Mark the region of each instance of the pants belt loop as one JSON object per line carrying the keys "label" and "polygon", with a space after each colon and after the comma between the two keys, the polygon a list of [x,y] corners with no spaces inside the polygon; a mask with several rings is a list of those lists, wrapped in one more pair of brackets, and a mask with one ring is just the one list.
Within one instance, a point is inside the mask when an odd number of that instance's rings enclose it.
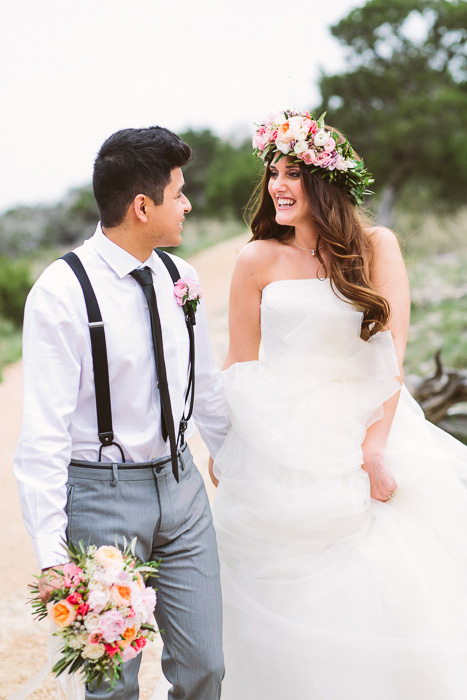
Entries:
{"label": "pants belt loop", "polygon": [[112,463],[111,468],[112,466],[112,474],[111,487],[117,487],[118,481],[118,464],[116,463]]}

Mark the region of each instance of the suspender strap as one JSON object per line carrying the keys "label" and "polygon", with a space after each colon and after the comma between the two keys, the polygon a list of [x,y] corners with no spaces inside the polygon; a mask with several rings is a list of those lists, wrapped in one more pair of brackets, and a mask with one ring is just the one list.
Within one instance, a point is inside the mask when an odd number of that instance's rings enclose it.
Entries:
{"label": "suspender strap", "polygon": [[[184,434],[186,430],[188,422],[192,415],[194,405],[195,383],[195,346],[194,331],[193,326],[196,324],[195,315],[192,308],[186,305],[183,307],[189,338],[189,359],[188,384],[185,396],[185,405],[183,415],[180,424],[178,438],[182,447],[184,443]],[[175,285],[180,279],[180,274],[177,267],[170,256],[166,253],[156,248],[155,251],[165,265]],[[189,396],[189,401],[188,412],[185,413],[188,401]]]}
{"label": "suspender strap", "polygon": [[[96,408],[98,428],[98,436],[101,443],[99,454],[100,460],[102,448],[117,443],[113,442],[114,436],[112,422],[108,367],[104,326],[97,299],[87,274],[78,256],[73,251],[62,256],[63,260],[68,263],[79,281],[83,291],[87,312],[90,332],[95,388]],[[121,447],[117,445],[120,449],[124,461],[123,453]]]}

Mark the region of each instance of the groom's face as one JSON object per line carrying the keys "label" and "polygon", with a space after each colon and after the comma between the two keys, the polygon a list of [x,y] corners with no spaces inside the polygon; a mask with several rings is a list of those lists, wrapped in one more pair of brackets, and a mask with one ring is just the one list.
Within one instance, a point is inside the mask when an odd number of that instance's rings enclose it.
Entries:
{"label": "groom's face", "polygon": [[147,209],[149,228],[150,234],[154,240],[154,246],[178,246],[182,241],[181,235],[183,222],[186,214],[191,211],[191,205],[187,197],[183,194],[184,178],[181,170],[178,166],[171,171],[171,180],[164,190],[164,195],[163,202],[156,206],[151,199]]}

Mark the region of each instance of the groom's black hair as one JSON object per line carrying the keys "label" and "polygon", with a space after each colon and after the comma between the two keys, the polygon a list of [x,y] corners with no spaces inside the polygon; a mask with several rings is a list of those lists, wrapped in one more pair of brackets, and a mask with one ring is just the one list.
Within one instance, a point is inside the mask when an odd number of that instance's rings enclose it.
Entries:
{"label": "groom's black hair", "polygon": [[121,224],[132,201],[139,194],[146,194],[157,205],[162,203],[165,189],[170,181],[170,173],[173,168],[185,166],[193,157],[192,149],[177,135],[163,127],[154,126],[145,128],[130,128],[119,131],[110,136],[102,145],[95,160],[93,176],[93,191],[99,211],[102,225],[111,228]]}

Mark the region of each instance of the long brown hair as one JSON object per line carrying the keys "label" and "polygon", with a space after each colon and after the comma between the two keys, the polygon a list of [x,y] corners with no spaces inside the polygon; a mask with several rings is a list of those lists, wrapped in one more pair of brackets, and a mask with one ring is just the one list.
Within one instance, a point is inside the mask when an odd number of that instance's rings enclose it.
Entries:
{"label": "long brown hair", "polygon": [[[388,301],[374,289],[370,279],[369,268],[372,255],[372,247],[370,238],[364,227],[365,223],[363,215],[357,213],[355,206],[350,200],[347,194],[334,185],[323,180],[318,173],[312,173],[304,163],[300,163],[301,184],[318,233],[317,248],[317,256],[334,290],[338,291],[345,299],[363,311],[361,337],[366,340],[386,326],[390,315],[390,307]],[[268,191],[268,185],[271,174],[268,166],[261,182],[253,195],[250,206],[256,207],[250,224],[253,236],[250,240],[269,239],[285,240],[294,234],[293,227],[279,225],[275,219],[276,214],[273,201]],[[320,251],[326,245],[330,258],[329,267],[325,264]]]}

